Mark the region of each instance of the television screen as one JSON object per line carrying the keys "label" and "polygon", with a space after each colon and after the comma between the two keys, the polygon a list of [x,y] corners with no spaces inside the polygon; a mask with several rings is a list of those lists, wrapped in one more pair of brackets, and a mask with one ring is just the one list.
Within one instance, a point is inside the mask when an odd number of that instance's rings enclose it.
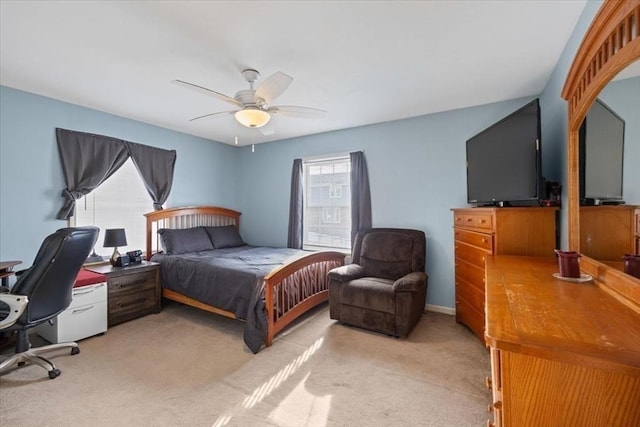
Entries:
{"label": "television screen", "polygon": [[580,172],[580,196],[582,204],[600,204],[600,202],[617,201],[622,201],[623,195],[623,174],[625,121],[598,98],[588,112],[581,126],[579,134]]}
{"label": "television screen", "polygon": [[513,202],[538,200],[541,188],[540,113],[539,100],[536,99],[468,140],[466,144],[467,168],[467,194],[469,203],[480,204],[507,205]]}

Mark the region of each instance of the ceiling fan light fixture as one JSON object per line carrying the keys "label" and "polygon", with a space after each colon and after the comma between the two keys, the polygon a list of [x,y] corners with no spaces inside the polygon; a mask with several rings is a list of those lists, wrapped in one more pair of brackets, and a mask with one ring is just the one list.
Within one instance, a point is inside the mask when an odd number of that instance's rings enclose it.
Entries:
{"label": "ceiling fan light fixture", "polygon": [[236,112],[234,115],[237,121],[242,125],[249,128],[259,128],[265,125],[269,122],[271,117],[269,113],[263,110],[255,108],[246,108]]}

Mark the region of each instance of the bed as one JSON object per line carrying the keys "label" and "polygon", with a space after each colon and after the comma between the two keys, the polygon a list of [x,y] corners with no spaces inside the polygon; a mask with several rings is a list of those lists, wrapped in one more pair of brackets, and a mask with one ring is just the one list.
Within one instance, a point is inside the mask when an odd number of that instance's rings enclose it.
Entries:
{"label": "bed", "polygon": [[[194,206],[165,209],[146,214],[146,258],[159,263],[163,298],[178,302],[224,316],[245,321],[244,341],[252,352],[257,353],[263,345],[271,346],[275,335],[300,316],[328,299],[327,272],[333,268],[343,265],[345,254],[334,251],[309,252],[286,248],[269,248],[246,245],[239,236],[240,212],[216,206]],[[182,251],[164,247],[161,243],[173,245],[172,239],[178,236],[184,241],[179,245]],[[205,230],[213,247],[207,248],[201,230]]]}

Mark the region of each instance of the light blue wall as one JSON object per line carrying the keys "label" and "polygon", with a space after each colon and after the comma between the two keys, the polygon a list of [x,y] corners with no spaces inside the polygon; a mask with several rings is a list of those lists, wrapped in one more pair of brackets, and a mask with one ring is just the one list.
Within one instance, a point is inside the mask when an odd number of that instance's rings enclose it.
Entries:
{"label": "light blue wall", "polygon": [[640,205],[640,77],[636,77],[619,81],[611,82],[605,87],[599,96],[609,107],[625,120],[625,130],[623,176],[623,198],[627,204]]}
{"label": "light blue wall", "polygon": [[239,191],[238,200],[242,213],[242,232],[246,240],[254,244],[279,246],[286,245],[288,220],[291,167],[294,158],[363,150],[367,161],[372,198],[373,226],[414,228],[422,230],[427,234],[427,271],[429,275],[428,304],[450,307],[454,307],[454,282],[452,214],[450,208],[467,207],[466,196],[465,140],[529,102],[532,97],[385,123],[257,145],[253,154],[250,147],[243,148],[240,157]]}
{"label": "light blue wall", "polygon": [[[568,133],[568,110],[566,101],[560,96],[574,57],[585,33],[601,5],[603,1],[595,0],[590,0],[586,4],[570,38],[565,47],[547,84],[540,97],[541,111],[543,151],[543,170],[547,179],[560,182],[563,186],[562,201],[562,206],[567,206],[567,181],[566,173]],[[568,214],[566,209],[561,209],[560,222],[559,226],[560,230],[561,242],[560,246],[564,249],[568,249]]]}
{"label": "light blue wall", "polygon": [[[0,86],[0,259],[20,259],[30,262],[44,235],[66,224],[54,219],[61,202],[59,194],[64,185],[55,142],[54,127],[97,133],[178,151],[174,185],[168,205],[215,204],[243,211],[241,232],[246,240],[253,244],[283,246],[286,242],[291,165],[293,158],[364,150],[370,174],[374,226],[392,226],[417,228],[425,231],[428,237],[427,271],[430,275],[428,304],[454,307],[453,250],[451,207],[466,207],[465,140],[528,102],[532,97],[380,124],[258,145],[254,154],[249,147],[236,148]],[[565,182],[567,115],[566,103],[560,95],[570,64],[585,31],[600,6],[601,1],[589,1],[546,87],[541,95],[543,172],[548,178]],[[562,241],[566,243],[566,214],[563,213]]]}
{"label": "light blue wall", "polygon": [[[22,269],[29,266],[44,236],[67,225],[66,221],[55,220],[55,216],[62,203],[61,190],[65,187],[55,137],[55,127],[106,135],[156,147],[177,150],[174,184],[167,206],[203,204],[214,204],[236,208],[237,182],[232,178],[236,171],[238,152],[234,147],[89,109],[5,87],[0,86],[0,260],[23,259]],[[142,217],[141,226],[145,225]]]}

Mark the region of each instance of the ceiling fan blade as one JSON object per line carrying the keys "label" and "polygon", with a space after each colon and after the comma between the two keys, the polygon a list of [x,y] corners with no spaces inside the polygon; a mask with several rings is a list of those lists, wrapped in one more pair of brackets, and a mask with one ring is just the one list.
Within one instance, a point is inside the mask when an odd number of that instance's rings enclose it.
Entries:
{"label": "ceiling fan blade", "polygon": [[326,116],[327,112],[324,110],[314,108],[298,106],[275,106],[268,109],[268,112],[272,114],[279,115],[295,117],[304,118],[322,118]]}
{"label": "ceiling fan blade", "polygon": [[233,114],[237,111],[235,110],[231,110],[233,111],[227,111],[212,113],[196,117],[189,120],[190,122],[202,119],[208,118],[212,118],[212,117],[221,115],[226,114]]}
{"label": "ceiling fan blade", "polygon": [[204,87],[187,82],[180,80],[176,79],[171,82],[182,87],[188,88],[205,94],[213,96],[221,100],[229,103],[236,106],[240,107],[243,105],[239,101],[226,95],[219,93]]}
{"label": "ceiling fan blade", "polygon": [[291,83],[293,79],[291,76],[281,72],[276,72],[261,83],[255,93],[256,97],[264,99],[265,103],[269,104],[286,90]]}
{"label": "ceiling fan blade", "polygon": [[257,128],[260,132],[263,135],[267,136],[271,135],[275,133],[275,128],[272,121],[269,121],[267,124],[261,127]]}

